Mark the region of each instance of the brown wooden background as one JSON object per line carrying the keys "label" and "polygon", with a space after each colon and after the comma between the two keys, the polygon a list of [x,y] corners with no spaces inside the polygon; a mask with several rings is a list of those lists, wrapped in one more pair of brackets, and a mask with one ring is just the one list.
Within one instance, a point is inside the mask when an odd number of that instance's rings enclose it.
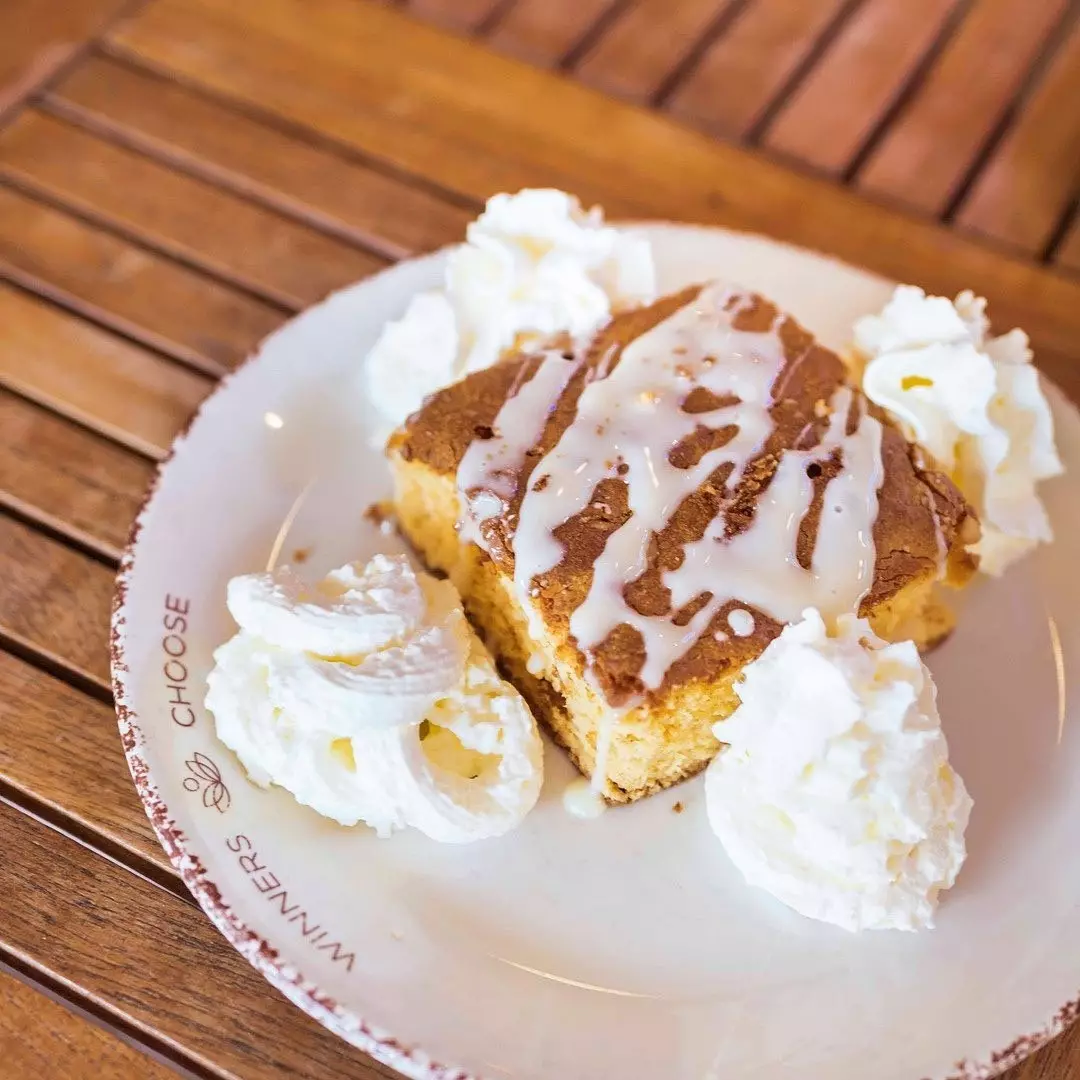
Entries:
{"label": "brown wooden background", "polygon": [[[111,705],[105,636],[116,561],[155,464],[213,382],[294,311],[396,259],[455,240],[488,194],[533,183],[564,186],[620,215],[721,223],[766,232],[946,293],[970,286],[986,294],[1001,326],[1025,325],[1044,369],[1080,399],[1080,225],[1075,218],[1080,152],[1080,4],[1056,0],[413,0],[409,5],[341,0],[0,0],[0,896],[0,1076],[16,1078],[209,1077],[387,1077],[275,995],[220,938],[189,898],[154,840],[123,763]],[[1017,1069],[1010,1080],[1080,1078],[1080,1034],[1072,1032]]]}

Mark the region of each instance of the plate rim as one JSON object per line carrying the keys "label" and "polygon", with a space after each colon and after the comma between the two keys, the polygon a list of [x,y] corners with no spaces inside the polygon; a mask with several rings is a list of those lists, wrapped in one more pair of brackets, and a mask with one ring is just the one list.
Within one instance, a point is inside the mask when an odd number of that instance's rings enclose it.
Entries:
{"label": "plate rim", "polygon": [[[258,359],[271,339],[357,285],[394,273],[402,264],[435,258],[458,245],[451,244],[406,258],[356,282],[350,282],[288,318],[266,336],[232,369],[224,374],[183,425],[156,466],[129,531],[115,577],[109,633],[110,675],[119,734],[132,780],[154,832],[174,869],[213,925],[242,957],[289,1001],[338,1037],[412,1080],[486,1080],[478,1074],[436,1061],[418,1044],[408,1045],[329,995],[279,952],[265,937],[245,923],[211,877],[198,855],[191,850],[154,781],[151,766],[140,751],[145,738],[127,686],[128,667],[125,651],[127,632],[127,592],[136,567],[136,554],[144,522],[157,497],[168,466],[194,430],[208,405],[227,390],[237,374]],[[980,1062],[963,1058],[934,1080],[990,1080],[1023,1061],[1080,1019],[1080,993],[1065,1003],[1038,1030],[1018,1037]],[[611,222],[621,228],[649,227],[740,235],[827,260],[894,284],[890,279],[824,252],[794,244],[755,231],[652,219]],[[1072,409],[1080,407],[1040,369],[1040,377],[1050,383]]]}

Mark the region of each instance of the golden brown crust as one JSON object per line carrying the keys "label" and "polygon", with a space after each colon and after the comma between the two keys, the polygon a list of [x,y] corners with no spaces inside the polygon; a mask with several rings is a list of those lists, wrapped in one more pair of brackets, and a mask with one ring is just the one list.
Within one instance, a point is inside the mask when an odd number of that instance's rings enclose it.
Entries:
{"label": "golden brown crust", "polygon": [[[747,529],[786,449],[810,450],[820,443],[829,419],[828,404],[847,377],[842,361],[790,318],[779,321],[777,307],[761,297],[732,309],[734,329],[762,333],[777,325],[786,358],[772,389],[772,431],[730,495],[724,491],[731,465],[723,465],[677,507],[667,524],[652,539],[646,572],[623,590],[626,603],[642,614],[688,621],[693,609],[672,613],[662,573],[679,565],[685,545],[701,538],[712,520],[723,510],[729,535]],[[877,556],[874,581],[860,611],[867,616],[911,583],[936,578],[943,544],[952,578],[959,581],[975,567],[964,547],[978,531],[971,509],[947,476],[928,468],[923,456],[881,412],[856,391],[847,427],[852,431],[866,410],[883,422],[882,456],[883,474],[874,533]],[[391,440],[389,453],[452,477],[470,444],[492,430],[503,403],[534,374],[541,360],[534,355],[517,355],[434,394]],[[626,346],[698,296],[698,285],[616,317],[596,335],[550,416],[542,436],[518,474],[517,492],[504,516],[484,524],[492,560],[503,574],[513,574],[513,534],[520,502],[529,484],[544,483],[544,477],[533,477],[535,466],[573,421],[578,398],[587,383],[616,367]],[[629,516],[626,484],[616,476],[600,482],[588,507],[554,530],[566,552],[560,564],[534,579],[534,600],[551,632],[569,641],[569,617],[589,593],[594,565],[608,538]],[[655,702],[676,686],[714,678],[755,658],[780,631],[782,625],[754,608],[755,630],[749,638],[715,638],[731,608],[750,606],[733,602],[720,610],[695,644],[669,669],[660,687],[645,696]],[[641,634],[623,623],[590,656],[592,672],[610,704],[619,705],[645,692],[637,676],[645,657]],[[672,450],[671,463],[687,468],[731,436],[729,429],[708,427],[709,402],[691,392],[683,406],[702,418],[694,434]],[[816,463],[815,499],[799,533],[796,555],[802,565],[809,567],[825,485],[844,465],[835,454]]]}

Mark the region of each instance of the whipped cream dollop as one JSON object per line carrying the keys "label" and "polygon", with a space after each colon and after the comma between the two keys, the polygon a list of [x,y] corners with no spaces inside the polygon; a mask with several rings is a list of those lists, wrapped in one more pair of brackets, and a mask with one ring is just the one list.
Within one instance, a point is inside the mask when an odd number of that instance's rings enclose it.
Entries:
{"label": "whipped cream dollop", "polygon": [[366,565],[347,565],[308,585],[291,569],[239,577],[229,582],[227,603],[241,631],[216,651],[206,699],[221,740],[236,753],[255,784],[282,786],[302,803],[346,826],[366,821],[381,837],[410,826],[441,842],[466,842],[500,835],[515,827],[534,806],[542,784],[542,747],[535,720],[521,696],[498,675],[487,652],[468,625],[454,586],[413,570],[406,558],[377,555]]}
{"label": "whipped cream dollop", "polygon": [[575,198],[559,190],[528,188],[516,194],[499,194],[490,199],[480,217],[468,226],[466,243],[455,248],[449,256],[443,290],[416,295],[401,319],[388,324],[368,356],[365,369],[370,397],[387,428],[397,426],[433,392],[470,372],[490,366],[511,348],[528,347],[554,335],[589,336],[616,311],[656,298],[655,271],[649,242],[605,225],[600,208],[584,212]]}
{"label": "whipped cream dollop", "polygon": [[855,347],[865,363],[861,384],[868,397],[894,415],[912,437],[933,455],[977,511],[982,527],[982,538],[972,547],[984,571],[996,576],[1035,545],[1052,540],[1051,525],[1037,491],[1038,482],[1064,471],[1055,447],[1052,416],[1040,386],[1026,335],[1017,328],[999,337],[990,336],[984,300],[964,291],[954,300],[928,295],[914,286],[900,286],[880,314],[861,318],[854,327]]}
{"label": "whipped cream dollop", "polygon": [[801,914],[852,930],[891,928],[913,930],[931,926],[939,892],[952,886],[966,855],[964,836],[972,804],[961,779],[951,767],[937,709],[935,685],[911,641],[890,645],[875,636],[867,621],[845,614],[830,633],[816,609],[806,610],[801,621],[789,625],[744,672],[736,688],[742,704],[713,730],[724,746],[706,773],[708,819],[732,860],[750,884],[764,889]]}

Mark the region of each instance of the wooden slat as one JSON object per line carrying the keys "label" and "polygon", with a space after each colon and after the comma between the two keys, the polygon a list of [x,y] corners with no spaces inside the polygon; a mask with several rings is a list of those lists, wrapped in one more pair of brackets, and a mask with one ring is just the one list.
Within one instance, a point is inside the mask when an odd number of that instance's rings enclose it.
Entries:
{"label": "wooden slat", "polygon": [[1053,235],[1064,210],[1080,188],[1080,22],[1079,18],[1015,123],[978,179],[956,217],[960,224],[1031,253],[1040,253]]}
{"label": "wooden slat", "polygon": [[131,779],[121,747],[112,706],[93,699],[26,662],[0,650],[0,780],[11,799],[27,797],[33,805],[50,809],[87,840],[135,863],[144,860],[167,878],[176,877],[150,826]]}
{"label": "wooden slat", "polygon": [[477,29],[503,0],[406,0],[406,7],[421,18],[452,29],[470,31]]}
{"label": "wooden slat", "polygon": [[[150,827],[127,770],[111,705],[91,697],[0,649],[0,782],[75,823],[90,843],[145,859],[170,876],[174,874]],[[100,687],[108,686],[108,631],[114,575],[111,569],[0,513],[0,578],[6,585],[0,592],[0,639],[18,642],[27,656],[35,656],[58,672],[78,672]]]}
{"label": "wooden slat", "polygon": [[893,198],[937,216],[947,208],[989,137],[1020,88],[1041,48],[1069,5],[1069,0],[977,0],[923,83],[871,153],[856,178],[862,189]]}
{"label": "wooden slat", "polygon": [[0,134],[0,172],[120,227],[148,243],[228,277],[280,303],[297,308],[318,299],[333,289],[382,267],[383,261],[338,239],[320,233],[122,147],[116,146],[46,114],[27,110]]}
{"label": "wooden slat", "polygon": [[1015,1068],[1003,1074],[1000,1080],[1080,1080],[1080,1024],[1074,1024],[1071,1028]]}
{"label": "wooden slat", "polygon": [[601,17],[621,0],[515,0],[508,10],[503,14],[488,36],[487,41],[500,50],[538,65],[553,67],[579,43]]}
{"label": "wooden slat", "polygon": [[126,6],[126,0],[64,0],[60,2],[43,2],[39,0],[5,0],[0,9],[0,116],[16,106],[73,57],[86,41],[105,28],[109,21]]}
{"label": "wooden slat", "polygon": [[848,4],[848,0],[754,0],[734,21],[729,29],[717,40],[668,101],[669,110],[713,132],[730,137],[744,136],[762,120],[764,114],[811,52],[820,36]]}
{"label": "wooden slat", "polygon": [[79,66],[47,99],[54,106],[74,111],[143,148],[180,158],[187,166],[202,171],[212,179],[292,213],[342,231],[394,258],[458,241],[473,212],[348,157],[232,110],[187,88],[104,57],[94,57]]}
{"label": "wooden slat", "polygon": [[[588,199],[604,199],[615,213],[721,223],[756,230],[824,250],[899,280],[916,281],[934,292],[953,293],[968,286],[987,296],[1000,326],[1025,325],[1037,345],[1042,365],[1080,397],[1080,284],[1040,267],[1004,257],[947,230],[885,208],[673,124],[659,116],[628,107],[569,82],[416,23],[390,8],[352,0],[321,0],[316,18],[301,0],[262,0],[257,9],[220,0],[158,0],[111,35],[115,45],[241,102],[254,104],[411,170],[438,176],[444,184],[475,199],[528,184],[561,184],[577,189]],[[437,112],[438,130],[420,121]]]}
{"label": "wooden slat", "polygon": [[1077,216],[1056,254],[1056,262],[1063,267],[1080,273],[1080,216]]}
{"label": "wooden slat", "polygon": [[809,163],[830,174],[841,174],[846,170],[897,99],[921,61],[941,33],[958,0],[906,0],[901,5],[894,0],[866,0],[849,19],[834,42],[767,128],[763,142],[771,149]]}
{"label": "wooden slat", "polygon": [[197,273],[184,266],[8,188],[0,188],[0,276],[6,276],[153,347],[167,351],[204,371],[219,373],[235,366],[284,319],[281,310]]}
{"label": "wooden slat", "polygon": [[6,390],[0,389],[0,503],[27,517],[33,518],[115,559],[123,546],[153,472],[153,465],[144,458]]}
{"label": "wooden slat", "polygon": [[108,627],[114,584],[114,571],[105,565],[50,538],[27,525],[0,513],[0,629],[1,634],[58,661],[103,688],[109,687]]}
{"label": "wooden slat", "polygon": [[740,0],[637,0],[618,16],[576,66],[576,74],[587,83],[633,101],[645,102],[657,94],[711,26]]}
{"label": "wooden slat", "polygon": [[176,1073],[123,1042],[117,1037],[5,972],[0,971],[0,1055],[7,1080],[39,1080],[51,1077],[62,1077],[66,1080],[131,1080],[134,1076],[146,1080],[176,1080]]}
{"label": "wooden slat", "polygon": [[262,1080],[312,1075],[331,1080],[370,1080],[397,1075],[369,1061],[303,1015],[267,985],[223,939],[199,911],[45,828],[11,807],[0,804],[0,833],[5,837],[5,857],[0,862],[0,887],[7,896],[19,895],[20,903],[5,905],[0,916],[0,943],[12,954],[57,978],[82,988],[86,997],[137,1029],[152,1032],[219,1076]]}
{"label": "wooden slat", "polygon": [[212,386],[210,379],[95,327],[0,282],[0,379],[0,383],[128,445],[141,453],[162,457],[173,438]]}

